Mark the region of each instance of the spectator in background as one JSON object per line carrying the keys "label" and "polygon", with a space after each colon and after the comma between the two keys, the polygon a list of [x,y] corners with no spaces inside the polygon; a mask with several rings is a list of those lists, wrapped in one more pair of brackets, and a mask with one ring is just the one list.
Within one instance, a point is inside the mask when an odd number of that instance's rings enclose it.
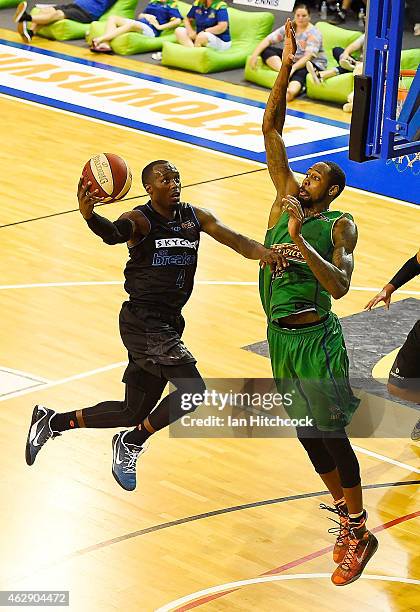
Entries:
{"label": "spectator in background", "polygon": [[339,25],[343,24],[346,20],[348,13],[352,7],[356,12],[362,7],[366,12],[366,0],[360,0],[356,2],[355,0],[342,0],[341,4],[339,3],[334,3],[339,5],[339,9],[337,10],[335,14],[329,22],[334,25]]}
{"label": "spectator in background", "polygon": [[27,1],[21,2],[17,7],[14,18],[14,22],[17,23],[17,31],[25,42],[30,43],[32,38],[36,33],[37,29],[55,22],[65,19],[70,19],[82,23],[90,23],[98,19],[114,4],[116,0],[77,0],[73,3],[69,4],[45,5],[36,5],[41,10],[33,15],[27,12]]}
{"label": "spectator in background", "polygon": [[[294,11],[294,19],[292,23],[296,35],[297,49],[293,66],[290,73],[289,86],[287,90],[287,102],[291,101],[305,89],[307,71],[306,64],[310,60],[319,71],[325,70],[327,66],[327,59],[322,46],[322,33],[310,22],[310,10],[306,4],[296,4]],[[281,67],[282,48],[273,46],[284,41],[285,31],[285,25],[274,31],[258,44],[250,59],[251,68],[255,70],[259,55],[272,70],[279,71]]]}
{"label": "spectator in background", "polygon": [[406,6],[408,10],[409,17],[413,23],[414,27],[414,31],[413,32],[415,36],[420,36],[420,0],[406,0]]}
{"label": "spectator in background", "polygon": [[[319,84],[330,78],[346,72],[353,72],[355,76],[362,74],[363,68],[363,57],[362,52],[358,60],[351,55],[363,49],[365,34],[363,34],[345,49],[336,46],[333,50],[333,55],[339,65],[335,68],[319,71],[317,67],[309,60],[306,65],[308,71],[311,75],[315,83]],[[352,91],[348,96],[347,101],[342,107],[344,112],[352,113],[353,108],[354,92]]]}
{"label": "spectator in background", "polygon": [[199,47],[206,46],[218,50],[225,50],[231,47],[231,38],[229,30],[229,18],[227,10],[227,4],[222,0],[195,0],[184,21],[184,27],[178,27],[175,32],[178,43],[188,47]]}
{"label": "spectator in background", "polygon": [[152,0],[146,7],[143,12],[138,15],[137,19],[130,19],[114,15],[110,16],[106,24],[105,33],[101,36],[94,38],[91,45],[91,50],[95,52],[110,53],[112,52],[109,42],[120,35],[129,32],[137,32],[148,37],[158,37],[163,30],[177,27],[182,22],[182,17],[179,11],[175,0]]}
{"label": "spectator in background", "polygon": [[362,62],[363,54],[361,53],[358,59],[353,58],[353,54],[359,51],[363,52],[363,47],[365,38],[365,34],[363,34],[344,49],[341,47],[333,47],[333,55],[338,65],[339,66],[321,71],[309,60],[306,64],[306,68],[311,75],[315,83],[319,84],[330,78],[346,72],[353,72],[358,64]]}

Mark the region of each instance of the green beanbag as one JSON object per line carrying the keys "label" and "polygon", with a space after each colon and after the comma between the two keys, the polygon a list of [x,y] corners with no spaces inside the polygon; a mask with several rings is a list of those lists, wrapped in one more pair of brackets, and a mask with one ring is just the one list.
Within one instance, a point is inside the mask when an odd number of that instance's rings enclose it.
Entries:
{"label": "green beanbag", "polygon": [[[308,97],[331,101],[343,104],[347,101],[347,97],[353,88],[353,76],[351,72],[329,79],[323,84],[318,85],[313,82],[312,78],[309,74],[306,79],[307,93]],[[332,67],[337,65],[332,54],[333,48],[339,46],[345,48],[360,36],[362,32],[357,32],[340,28],[322,21],[316,24],[317,28],[322,32],[323,38],[323,44],[328,60],[328,67]],[[250,67],[250,58],[248,58],[245,68],[245,79],[267,88],[272,88],[277,76],[277,72],[268,67],[259,57],[255,71]]]}
{"label": "green beanbag", "polygon": [[[158,37],[149,37],[137,32],[130,32],[118,36],[110,42],[110,46],[115,53],[121,55],[130,55],[161,50],[164,41],[176,41],[174,29],[162,30],[162,34]],[[93,38],[100,36],[105,32],[105,21],[96,21],[91,24],[86,38],[89,45]],[[177,3],[178,9],[184,18],[192,6],[182,1]]]}
{"label": "green beanbag", "polygon": [[401,54],[401,62],[400,66],[401,70],[417,70],[420,63],[420,48],[413,49],[403,50]]}
{"label": "green beanbag", "polygon": [[[53,23],[38,29],[37,34],[46,38],[60,41],[84,38],[89,30],[90,24],[85,24],[71,20],[65,19]],[[106,21],[108,17],[115,14],[123,17],[134,18],[134,15],[138,0],[117,0],[101,17],[99,21]],[[34,14],[40,10],[35,7],[31,13]]]}
{"label": "green beanbag", "polygon": [[186,47],[174,42],[164,42],[162,50],[162,64],[201,73],[207,73],[228,70],[244,66],[248,55],[252,52],[258,42],[264,38],[273,28],[274,16],[268,12],[249,12],[236,9],[228,8],[230,31],[233,43],[229,49],[221,51],[205,47],[195,48]]}
{"label": "green beanbag", "polygon": [[[354,80],[353,73],[348,72],[328,79],[324,83],[318,84],[314,83],[311,75],[308,75],[306,80],[307,94],[310,98],[328,101],[343,104],[347,102],[348,95],[353,91],[353,86]],[[315,25],[322,32],[324,48],[326,52],[328,60],[328,68],[338,66],[332,54],[333,47],[341,47],[345,48],[363,34],[359,31],[353,31],[338,27],[325,22],[319,22]]]}
{"label": "green beanbag", "polygon": [[0,9],[4,8],[8,8],[15,7],[19,4],[20,0],[0,0]]}

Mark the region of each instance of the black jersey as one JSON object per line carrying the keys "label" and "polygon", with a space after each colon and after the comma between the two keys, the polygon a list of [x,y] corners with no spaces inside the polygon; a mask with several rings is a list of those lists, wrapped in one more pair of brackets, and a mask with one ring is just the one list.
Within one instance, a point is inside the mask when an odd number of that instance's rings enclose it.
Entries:
{"label": "black jersey", "polygon": [[126,280],[125,289],[130,297],[130,301],[145,307],[172,312],[179,312],[188,300],[192,292],[196,268],[200,235],[200,225],[191,205],[183,203],[178,205],[174,219],[168,220],[153,209],[149,201],[146,205],[139,206],[134,209],[140,211],[148,220],[150,224],[150,232],[134,246],[129,248],[129,258],[124,272]]}

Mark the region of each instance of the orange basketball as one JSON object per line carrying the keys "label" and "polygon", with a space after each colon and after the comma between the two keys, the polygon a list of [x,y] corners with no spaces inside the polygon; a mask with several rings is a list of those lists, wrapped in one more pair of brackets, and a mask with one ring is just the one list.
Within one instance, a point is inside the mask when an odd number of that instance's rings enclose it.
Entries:
{"label": "orange basketball", "polygon": [[91,191],[98,189],[98,197],[103,197],[105,202],[112,202],[122,199],[128,192],[132,183],[132,174],[130,169],[125,160],[117,155],[110,153],[101,153],[92,157],[85,165],[82,171],[82,176],[92,183]]}

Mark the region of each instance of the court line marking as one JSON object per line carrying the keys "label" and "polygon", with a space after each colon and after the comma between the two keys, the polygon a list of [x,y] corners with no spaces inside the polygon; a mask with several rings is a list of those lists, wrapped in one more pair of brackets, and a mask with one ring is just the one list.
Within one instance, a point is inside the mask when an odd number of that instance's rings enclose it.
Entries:
{"label": "court line marking", "polygon": [[[168,612],[171,610],[178,612],[185,612],[191,609],[213,600],[224,596],[240,588],[242,582],[248,583],[246,581],[239,581],[239,586],[235,582],[208,588],[180,598],[156,610],[156,612]],[[282,572],[302,564],[308,561],[321,556],[333,550],[334,545],[331,545],[309,554],[264,573],[258,578],[267,576],[274,577],[271,575]],[[420,510],[406,515],[398,517],[388,522],[371,529],[371,533],[377,533],[401,523],[420,516]],[[180,604],[187,603],[187,605],[180,607],[175,607]],[[365,580],[369,575],[364,574]],[[326,575],[330,578],[330,573]]]}
{"label": "court line marking", "polygon": [[5,396],[0,396],[0,402],[32,393],[32,392],[41,391],[74,381],[82,379],[120,367],[126,366],[128,362],[124,360],[123,362],[119,362],[105,366],[88,371],[77,374],[58,380],[49,382],[45,384],[41,384],[34,388],[25,389],[11,393]]}
{"label": "court line marking", "polygon": [[[116,280],[112,281],[76,281],[44,283],[17,284],[5,285],[0,285],[0,290],[26,289],[37,288],[62,287],[93,286],[100,286],[119,285],[123,286],[124,280],[119,281]],[[233,281],[211,280],[196,280],[195,285],[234,286],[258,286],[258,281]],[[360,291],[378,292],[383,288],[379,287],[368,287],[350,286],[349,290]],[[396,293],[410,295],[420,295],[420,291],[412,290],[397,290]]]}
{"label": "court line marking", "polygon": [[[246,503],[237,506],[227,507],[219,509],[185,517],[162,523],[124,534],[98,543],[76,551],[65,557],[65,559],[70,559],[76,557],[131,539],[173,527],[225,514],[277,504],[328,495],[331,495],[328,490],[303,493],[283,497]],[[410,480],[408,481],[400,481],[367,485],[362,486],[363,491],[374,489],[387,488],[401,486],[405,486],[420,485],[420,480]]]}
{"label": "court line marking", "polygon": [[[0,380],[3,373],[7,374],[11,374],[25,380],[26,381],[30,381],[36,384],[32,384],[25,386],[22,390],[37,389],[35,388],[43,387],[48,383],[52,382],[51,380],[22,371],[10,368],[7,368],[0,365]],[[17,391],[10,391],[6,392],[0,392],[0,398],[6,399],[10,397],[10,396]]]}
{"label": "court line marking", "polygon": [[[282,503],[321,496],[330,495],[328,490],[297,494],[284,497],[247,503],[231,507],[223,508],[162,523],[124,534],[86,547],[67,554],[60,558],[47,563],[37,568],[36,573],[50,569],[52,567],[56,567],[58,563],[67,562],[84,555],[130,539],[199,520],[208,518],[233,512],[275,504]],[[294,567],[302,563],[306,560],[310,560],[319,556],[325,552],[331,551],[334,548],[331,545],[322,549],[273,569],[266,572],[262,575],[268,575]],[[363,485],[361,489],[365,490],[405,486],[420,485],[420,480],[410,480],[408,481],[398,481],[387,483],[380,483],[367,485]],[[391,526],[402,521],[398,517],[385,525]],[[23,581],[29,576],[23,576],[15,580]],[[381,530],[380,526],[374,529]]]}
{"label": "court line marking", "polygon": [[[220,593],[223,590],[233,589],[234,590],[242,586],[253,584],[282,581],[306,579],[327,578],[331,578],[331,573],[313,573],[309,574],[292,574],[277,576],[260,577],[227,583],[206,589],[201,590],[167,604],[158,608],[155,612],[182,612],[191,608],[190,606],[176,607],[182,604],[191,602],[194,597]],[[402,577],[392,576],[363,574],[360,579],[403,583],[407,584],[420,585],[420,580]]]}
{"label": "court line marking", "polygon": [[[263,577],[244,580],[221,585],[200,591],[195,592],[192,596],[220,593],[220,589],[224,588],[226,589],[234,587],[237,588],[252,584],[290,580],[324,578],[330,578],[332,574],[324,573],[314,573],[312,574],[293,574],[278,576]],[[373,575],[366,574],[361,576],[362,579],[369,580],[377,580],[410,584],[420,585],[420,580],[401,577]],[[172,611],[181,612],[192,608],[190,606],[182,607],[173,607],[180,604],[192,601],[192,597],[186,596],[159,608],[154,612],[168,612]]]}
{"label": "court line marking", "polygon": [[23,378],[26,378],[35,382],[48,383],[52,382],[52,381],[43,377],[25,372],[20,370],[5,367],[0,365],[0,373],[5,372],[19,376]]}
{"label": "court line marking", "polygon": [[[50,110],[60,113],[66,114],[74,118],[75,116],[80,118],[107,126],[112,126],[138,134],[140,133],[156,139],[162,140],[162,137],[150,132],[144,132],[125,126],[118,125],[95,118],[84,115],[79,115],[65,110],[52,107],[46,107]],[[415,209],[419,211],[420,207],[419,205],[376,193],[367,191],[356,187],[346,186],[346,189],[358,194],[362,194],[366,197],[379,198],[383,201],[393,204],[396,204]],[[235,156],[231,154],[211,149],[205,149],[216,155],[225,156],[232,159],[260,166],[262,170],[268,170],[266,163],[251,160]],[[31,105],[37,108],[43,108],[43,105],[30,101],[0,93],[0,98],[3,97],[13,101]],[[180,146],[185,146],[202,151],[204,147],[190,143],[179,142]],[[289,162],[298,161],[305,158],[304,156],[289,159]],[[308,157],[315,157],[329,152],[323,152],[318,155],[314,154]],[[301,172],[293,171],[297,176],[303,176]],[[349,149],[347,147],[342,150]]]}
{"label": "court line marking", "polygon": [[352,444],[353,449],[357,451],[362,454],[364,454],[373,457],[382,461],[408,470],[412,470],[415,474],[416,473],[420,474],[420,469],[414,467],[407,464],[388,457],[386,456],[364,448],[357,445]]}

